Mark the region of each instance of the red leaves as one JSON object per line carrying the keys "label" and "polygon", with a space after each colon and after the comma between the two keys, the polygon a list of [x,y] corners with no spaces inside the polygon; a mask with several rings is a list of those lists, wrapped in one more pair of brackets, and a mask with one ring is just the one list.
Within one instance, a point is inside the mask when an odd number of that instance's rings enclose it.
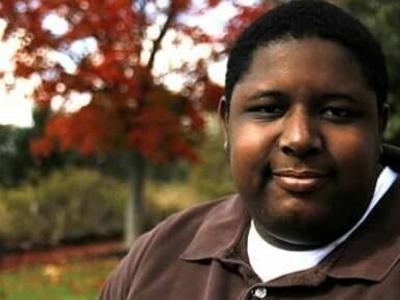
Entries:
{"label": "red leaves", "polygon": [[104,1],[106,5],[106,8],[111,10],[112,11],[119,11],[128,7],[133,4],[131,0],[108,0]]}
{"label": "red leaves", "polygon": [[257,6],[237,6],[239,13],[235,17],[231,19],[226,29],[224,40],[223,42],[229,45],[232,43],[245,27],[246,27],[254,20],[266,11],[272,8],[272,4],[264,1],[263,5]]}
{"label": "red leaves", "polygon": [[[72,114],[56,114],[48,120],[43,137],[31,141],[31,151],[35,156],[42,157],[48,156],[54,151],[64,151],[75,150],[84,155],[108,152],[117,146],[126,149],[134,149],[142,155],[156,163],[162,163],[169,162],[177,158],[183,158],[195,161],[196,157],[192,149],[193,139],[197,132],[201,132],[204,126],[204,122],[200,112],[191,105],[189,101],[171,93],[160,86],[153,86],[144,97],[142,105],[136,109],[129,109],[121,102],[119,106],[108,107],[105,102],[97,103],[101,99],[97,99],[91,104]],[[181,121],[184,115],[187,122]]]}
{"label": "red leaves", "polygon": [[[192,148],[193,144],[191,140],[196,133],[201,132],[204,126],[204,121],[201,115],[188,100],[173,94],[169,92],[160,86],[153,86],[146,96],[145,106],[137,111],[131,118],[131,129],[128,133],[127,140],[127,147],[136,149],[145,157],[156,163],[161,163],[170,162],[177,158],[183,158],[195,161],[196,157]],[[182,119],[187,120],[186,124]]]}
{"label": "red leaves", "polygon": [[189,0],[172,0],[171,3],[171,8],[175,13],[180,12],[187,9],[191,4],[191,1]]}
{"label": "red leaves", "polygon": [[167,155],[172,149],[169,147],[171,138],[177,135],[179,136],[179,128],[180,126],[176,117],[170,112],[160,107],[150,108],[144,109],[133,118],[134,125],[128,134],[128,148],[135,148],[145,157],[149,158],[157,163],[161,163],[166,161]]}
{"label": "red leaves", "polygon": [[38,138],[35,138],[31,140],[30,145],[30,152],[31,152],[33,156],[41,158],[42,157],[47,157],[51,155],[53,153],[54,149],[54,145],[51,140],[46,137],[42,137]]}
{"label": "red leaves", "polygon": [[[223,92],[222,88],[207,80],[207,64],[217,56],[212,54],[196,67],[196,60],[185,63],[185,67],[172,70],[189,79],[181,94],[173,94],[161,85],[163,75],[155,76],[148,58],[150,54],[158,55],[164,46],[163,39],[170,32],[190,38],[194,43],[213,44],[218,38],[205,33],[201,28],[183,22],[179,15],[188,12],[195,15],[196,7],[191,0],[174,0],[167,2],[167,6],[157,5],[155,0],[140,1],[122,0],[59,0],[23,1],[1,0],[0,16],[7,17],[8,23],[7,33],[22,27],[26,33],[24,44],[17,59],[16,75],[29,78],[33,73],[52,75],[42,78],[42,85],[34,92],[34,100],[40,106],[49,106],[56,95],[66,97],[72,92],[90,93],[93,100],[89,105],[69,114],[57,112],[48,120],[42,136],[32,141],[31,146],[32,153],[37,156],[48,156],[53,151],[65,151],[74,150],[86,155],[122,149],[139,151],[144,157],[160,163],[178,158],[195,159],[194,146],[201,138],[204,125],[202,114],[204,110],[215,111]],[[260,8],[239,6],[233,3],[241,13],[230,22],[227,33],[229,37],[236,35],[241,28],[261,12]],[[41,27],[43,19],[50,14],[55,14],[69,25],[67,32],[57,35]],[[202,13],[220,4],[221,0],[207,0],[208,7],[200,7],[198,13]],[[203,82],[202,94],[193,95],[193,82]],[[152,38],[147,37],[150,29],[157,33]],[[92,40],[92,46],[81,42],[88,38]],[[62,59],[53,58],[60,52],[64,53]],[[70,69],[64,68],[67,63]],[[156,14],[164,14],[160,18]],[[61,83],[62,92],[58,87]]]}
{"label": "red leaves", "polygon": [[55,115],[49,119],[46,125],[44,135],[40,138],[32,141],[31,146],[31,152],[35,155],[41,157],[45,157],[49,155],[54,151],[64,151],[75,150],[84,155],[92,155],[98,153],[109,151],[113,141],[115,133],[119,131],[117,129],[118,124],[115,124],[115,118],[113,118],[109,111],[99,106],[93,104],[83,108],[75,114],[61,114]]}
{"label": "red leaves", "polygon": [[214,7],[218,5],[221,1],[222,0],[208,0],[208,3],[209,7]]}
{"label": "red leaves", "polygon": [[202,94],[201,101],[203,108],[207,111],[216,112],[219,104],[219,102],[222,97],[224,93],[224,89],[220,86],[210,81],[207,81],[204,85],[204,90]]}

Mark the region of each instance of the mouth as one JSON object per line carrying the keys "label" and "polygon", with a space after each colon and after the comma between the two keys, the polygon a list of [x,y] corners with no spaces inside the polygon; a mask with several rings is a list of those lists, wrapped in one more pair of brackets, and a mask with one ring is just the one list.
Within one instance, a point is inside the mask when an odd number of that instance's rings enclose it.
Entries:
{"label": "mouth", "polygon": [[314,170],[282,170],[273,172],[273,178],[276,184],[286,191],[294,193],[308,193],[313,192],[317,190],[324,185],[328,178],[328,173]]}

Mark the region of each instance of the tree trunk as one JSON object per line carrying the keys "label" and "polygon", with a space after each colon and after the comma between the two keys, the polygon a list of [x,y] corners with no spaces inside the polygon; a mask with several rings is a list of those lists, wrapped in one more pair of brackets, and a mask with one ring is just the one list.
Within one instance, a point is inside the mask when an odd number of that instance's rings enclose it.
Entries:
{"label": "tree trunk", "polygon": [[131,246],[135,239],[144,231],[146,215],[144,196],[146,163],[145,158],[136,152],[128,153],[128,158],[129,180],[131,187],[130,199],[128,199],[125,222],[124,243],[127,248]]}

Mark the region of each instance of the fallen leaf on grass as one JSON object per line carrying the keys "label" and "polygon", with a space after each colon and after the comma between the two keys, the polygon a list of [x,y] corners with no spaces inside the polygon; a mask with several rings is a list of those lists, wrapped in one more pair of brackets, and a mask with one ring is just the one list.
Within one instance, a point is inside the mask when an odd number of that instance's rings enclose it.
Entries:
{"label": "fallen leaf on grass", "polygon": [[60,281],[62,273],[62,269],[58,266],[54,265],[47,265],[43,267],[43,272],[42,270],[43,275],[44,275],[49,278],[52,283],[57,283]]}

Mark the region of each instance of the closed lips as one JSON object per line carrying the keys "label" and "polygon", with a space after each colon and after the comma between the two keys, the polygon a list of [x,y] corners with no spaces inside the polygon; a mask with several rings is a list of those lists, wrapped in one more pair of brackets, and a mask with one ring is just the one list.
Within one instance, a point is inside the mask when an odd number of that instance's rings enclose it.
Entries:
{"label": "closed lips", "polygon": [[282,170],[273,172],[273,178],[277,185],[286,190],[290,192],[305,193],[314,191],[321,187],[326,181],[328,177],[327,174],[328,173],[311,170],[294,171],[295,170]]}

